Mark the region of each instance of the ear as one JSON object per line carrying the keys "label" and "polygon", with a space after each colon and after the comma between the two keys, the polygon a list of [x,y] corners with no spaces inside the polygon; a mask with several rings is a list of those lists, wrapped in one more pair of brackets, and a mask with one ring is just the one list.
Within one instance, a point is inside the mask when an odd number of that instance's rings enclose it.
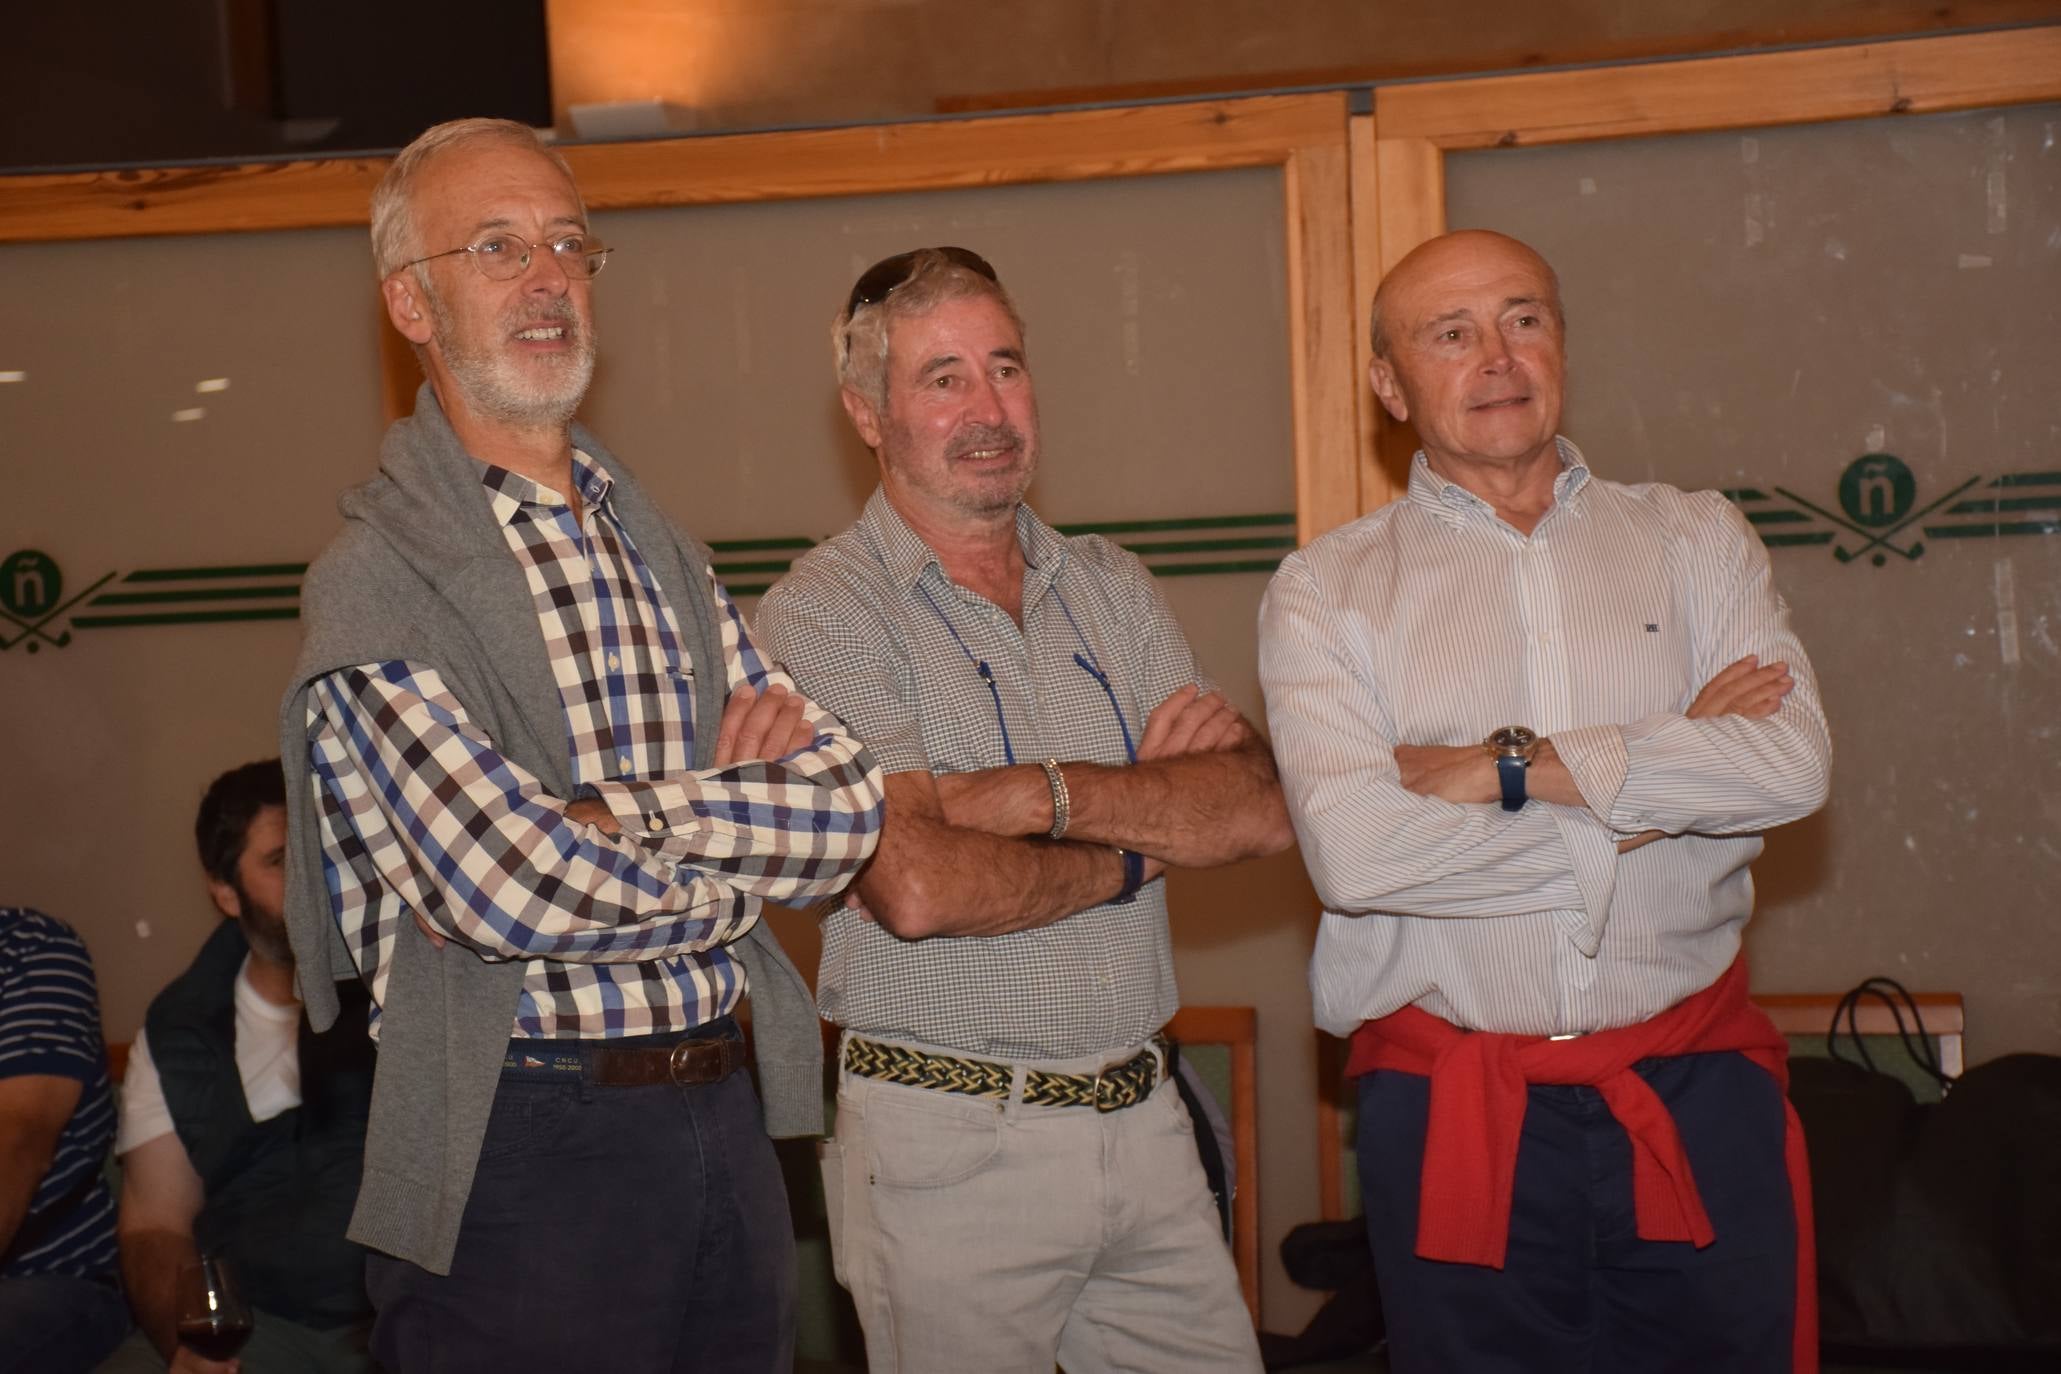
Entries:
{"label": "ear", "polygon": [[233,919],[241,919],[241,903],[234,887],[229,884],[211,878],[206,882],[211,897],[218,910],[226,917]]}
{"label": "ear", "polygon": [[840,397],[844,410],[864,443],[876,452],[880,449],[882,441],[882,428],[880,415],[872,401],[851,387],[841,387]]}
{"label": "ear", "polygon": [[426,345],[434,333],[427,306],[410,270],[404,268],[383,280],[381,289],[389,320],[398,332],[414,344]]}
{"label": "ear", "polygon": [[1409,415],[1407,402],[1393,368],[1386,360],[1377,357],[1371,362],[1369,376],[1373,391],[1393,418],[1399,422],[1407,422]]}

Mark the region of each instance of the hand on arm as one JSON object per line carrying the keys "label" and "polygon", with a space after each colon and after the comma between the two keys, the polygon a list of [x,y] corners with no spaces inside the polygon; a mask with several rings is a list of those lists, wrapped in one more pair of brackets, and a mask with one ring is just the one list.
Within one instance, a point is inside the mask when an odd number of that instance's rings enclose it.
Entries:
{"label": "hand on arm", "polygon": [[501,755],[432,671],[404,664],[379,664],[338,671],[314,685],[319,716],[313,742],[315,770],[347,813],[379,810],[405,850],[381,858],[382,875],[419,915],[489,958],[636,961],[723,944],[755,912],[754,900],[724,883],[567,818],[567,803],[547,794],[537,779]]}
{"label": "hand on arm", "polygon": [[[1001,934],[1048,925],[1115,897],[1122,888],[1123,865],[1114,849],[1100,845],[1003,836],[955,824],[947,818],[936,780],[923,771],[888,774],[885,783],[891,820],[848,901],[903,939]],[[1147,879],[1157,876],[1157,868],[1148,862]],[[957,775],[983,779],[991,774]]]}
{"label": "hand on arm", "polygon": [[[1070,802],[1066,837],[1145,853],[1158,867],[1148,867],[1148,881],[1163,867],[1207,867],[1284,850],[1294,841],[1271,755],[1257,733],[1222,695],[1189,685],[1173,693],[1149,716],[1135,765],[1117,766],[1062,761],[1061,768]],[[955,825],[1003,836],[1045,836],[1055,822],[1052,786],[1042,766],[1033,764],[938,777],[938,790],[946,818]]]}
{"label": "hand on arm", "polygon": [[83,1085],[75,1078],[48,1074],[26,1074],[0,1079],[0,1253],[4,1253],[14,1240],[53,1161],[57,1144],[80,1098]]}
{"label": "hand on arm", "polygon": [[[1508,814],[1492,807],[1456,804],[1403,786],[1393,711],[1364,646],[1348,628],[1352,618],[1342,613],[1308,570],[1291,558],[1269,587],[1260,617],[1260,666],[1279,769],[1307,869],[1327,910],[1349,914],[1370,912],[1437,917],[1491,917],[1580,908],[1584,900],[1558,828],[1541,807]],[[1412,778],[1424,759],[1412,759]]]}
{"label": "hand on arm", "polygon": [[[1753,721],[1773,716],[1795,684],[1785,663],[1778,662],[1763,666],[1755,655],[1748,655],[1730,663],[1701,688],[1684,715],[1688,719],[1707,719],[1730,714]],[[1619,854],[1628,853],[1666,836],[1662,830],[1648,829],[1616,842]]]}
{"label": "hand on arm", "polygon": [[785,671],[762,656],[747,626],[719,583],[711,583],[721,616],[726,698],[710,769],[649,781],[599,783],[591,790],[606,804],[623,836],[649,852],[673,859],[759,899],[793,903],[820,897],[842,888],[869,856],[879,833],[881,793],[874,761],[837,718],[795,690]]}

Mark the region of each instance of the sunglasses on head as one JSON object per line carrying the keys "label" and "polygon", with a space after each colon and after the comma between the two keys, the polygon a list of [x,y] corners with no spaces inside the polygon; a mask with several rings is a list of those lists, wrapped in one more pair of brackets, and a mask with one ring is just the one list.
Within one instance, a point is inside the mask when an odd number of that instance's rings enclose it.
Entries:
{"label": "sunglasses on head", "polygon": [[861,307],[879,304],[909,280],[916,260],[923,252],[936,252],[952,264],[977,273],[991,282],[999,283],[996,271],[984,258],[968,249],[952,246],[939,246],[933,249],[912,250],[881,260],[860,276],[851,291],[845,311],[847,320]]}

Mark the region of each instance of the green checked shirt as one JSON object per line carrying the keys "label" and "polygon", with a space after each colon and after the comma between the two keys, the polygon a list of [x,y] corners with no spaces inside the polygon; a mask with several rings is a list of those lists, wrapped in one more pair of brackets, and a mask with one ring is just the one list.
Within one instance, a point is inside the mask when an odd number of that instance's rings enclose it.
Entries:
{"label": "green checked shirt", "polygon": [[[811,699],[837,713],[873,753],[883,772],[967,772],[1052,759],[1125,764],[1152,709],[1178,688],[1199,680],[1192,652],[1152,578],[1134,555],[1098,536],[1064,537],[1020,504],[1015,521],[1025,560],[1022,629],[996,605],[950,581],[935,555],[876,489],[855,526],[812,550],[764,598],[754,619],[760,641]],[[1162,881],[1154,881],[1129,905],[1102,904],[1045,927],[996,937],[904,941],[840,905],[826,918],[818,994],[824,1016],[859,1033],[1020,1060],[1074,1058],[1136,1047],[1161,1027],[1178,1008]]]}

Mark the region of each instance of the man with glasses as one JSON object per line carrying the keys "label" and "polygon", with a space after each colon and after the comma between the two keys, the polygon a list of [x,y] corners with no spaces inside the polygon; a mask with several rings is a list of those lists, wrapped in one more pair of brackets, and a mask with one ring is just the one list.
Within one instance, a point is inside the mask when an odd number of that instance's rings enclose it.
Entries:
{"label": "man with glasses", "polygon": [[[397,157],[373,197],[373,241],[389,322],[414,344],[428,377],[413,415],[388,431],[378,476],[343,497],[346,529],[308,574],[302,606],[307,638],[281,722],[290,807],[288,917],[308,1015],[319,1030],[338,1014],[333,978],[362,977],[372,991],[378,1069],[352,1238],[368,1246],[375,1356],[387,1370],[784,1370],[792,1354],[793,1254],[789,1211],[767,1133],[820,1130],[822,1050],[806,987],[759,923],[761,904],[834,894],[874,848],[881,813],[878,774],[856,742],[762,658],[699,546],[662,515],[619,460],[573,419],[594,366],[590,279],[605,261],[567,168],[522,125],[472,119],[431,129]],[[749,986],[764,1123],[732,1012]]]}
{"label": "man with glasses", "polygon": [[842,405],[879,462],[880,484],[855,526],[803,557],[761,603],[761,636],[801,685],[866,739],[883,769],[891,819],[854,895],[826,917],[819,995],[824,1014],[844,1027],[836,1138],[823,1148],[837,1271],[854,1295],[875,1371],[964,1371],[1257,1370],[1257,1348],[1158,1032],[1177,1008],[1162,876],[1167,866],[1208,866],[1284,849],[1291,838],[1268,749],[1238,713],[1200,679],[1183,634],[1139,560],[1099,537],[1063,538],[1021,502],[1040,455],[1037,411],[1019,317],[989,264],[966,249],[939,248],[890,257],[861,276],[833,326]]}

